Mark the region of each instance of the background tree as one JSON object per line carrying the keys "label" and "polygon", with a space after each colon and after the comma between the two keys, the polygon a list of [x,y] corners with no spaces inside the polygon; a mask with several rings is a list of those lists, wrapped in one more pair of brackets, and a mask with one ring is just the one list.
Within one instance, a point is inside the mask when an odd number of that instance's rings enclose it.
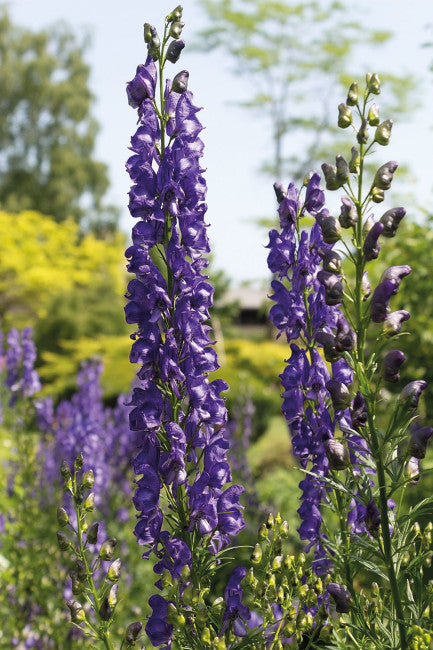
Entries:
{"label": "background tree", "polygon": [[102,222],[114,224],[117,214],[113,207],[104,207],[102,201],[109,184],[107,166],[93,158],[98,125],[91,113],[93,96],[89,88],[89,67],[83,58],[88,42],[87,38],[78,38],[64,24],[39,31],[32,31],[12,23],[6,9],[2,6],[0,13],[0,204],[4,210],[14,212],[31,209],[53,216],[59,222],[71,217],[85,225],[100,227]]}
{"label": "background tree", "polygon": [[[261,117],[267,117],[272,131],[273,149],[271,157],[263,163],[263,170],[276,179],[282,180],[286,174],[295,180],[303,177],[306,169],[311,169],[323,160],[324,153],[328,158],[336,123],[333,105],[335,97],[341,102],[354,75],[346,72],[354,50],[361,42],[363,47],[380,46],[391,37],[391,32],[369,28],[350,19],[348,4],[340,1],[270,2],[263,0],[201,0],[200,4],[209,20],[209,26],[200,32],[199,47],[205,51],[220,48],[230,54],[237,74],[244,79],[250,90],[250,98],[241,104],[260,112]],[[392,87],[394,96],[393,117],[399,111],[406,110],[406,93],[413,86],[410,79],[387,75],[387,81]],[[302,134],[302,148],[296,146],[296,138]]]}

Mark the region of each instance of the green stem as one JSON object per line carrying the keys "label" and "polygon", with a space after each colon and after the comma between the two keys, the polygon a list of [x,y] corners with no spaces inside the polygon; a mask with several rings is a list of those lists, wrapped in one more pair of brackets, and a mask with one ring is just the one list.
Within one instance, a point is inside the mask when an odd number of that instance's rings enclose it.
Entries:
{"label": "green stem", "polygon": [[392,596],[396,613],[401,642],[401,649],[407,648],[407,641],[404,614],[397,581],[394,563],[392,545],[390,533],[390,524],[388,512],[386,479],[382,457],[382,450],[379,444],[378,438],[372,414],[369,407],[368,412],[368,421],[373,457],[376,463],[379,494],[379,507],[381,518],[381,525],[383,545],[383,553],[391,589]]}

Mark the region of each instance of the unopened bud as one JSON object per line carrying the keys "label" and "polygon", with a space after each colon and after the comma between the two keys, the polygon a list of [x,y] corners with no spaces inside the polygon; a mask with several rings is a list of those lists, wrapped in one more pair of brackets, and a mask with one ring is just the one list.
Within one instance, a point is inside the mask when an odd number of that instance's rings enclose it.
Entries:
{"label": "unopened bud", "polygon": [[63,551],[67,550],[70,546],[68,537],[65,533],[61,531],[57,531],[57,539],[58,545],[60,550]]}
{"label": "unopened bud", "polygon": [[361,161],[360,156],[360,152],[358,148],[354,146],[354,147],[351,148],[351,158],[349,162],[349,169],[351,173],[359,174],[360,170],[360,163]]}
{"label": "unopened bud", "polygon": [[328,244],[333,244],[341,239],[341,227],[339,221],[332,216],[328,214],[326,210],[316,215],[316,219],[321,229],[324,242]]}
{"label": "unopened bud", "polygon": [[86,618],[84,610],[82,606],[78,601],[74,600],[67,600],[66,603],[71,613],[71,620],[78,625],[85,621]]}
{"label": "unopened bud", "polygon": [[353,106],[357,104],[358,100],[359,93],[358,88],[358,84],[355,82],[353,82],[350,87],[348,93],[347,100],[346,102],[348,106]]}
{"label": "unopened bud", "polygon": [[325,386],[329,393],[332,401],[332,404],[335,410],[345,410],[350,405],[351,401],[350,391],[346,385],[339,381],[335,379],[331,379],[326,382]]}
{"label": "unopened bud", "polygon": [[110,590],[107,598],[109,606],[113,609],[117,603],[117,596],[118,584],[113,584]]}
{"label": "unopened bud", "polygon": [[169,22],[178,21],[182,18],[183,8],[180,4],[167,16],[167,21]]}
{"label": "unopened bud", "polygon": [[151,29],[151,37],[148,43],[148,50],[150,55],[154,61],[158,60],[160,56],[160,39],[155,28],[153,26]]}
{"label": "unopened bud", "polygon": [[148,23],[144,23],[143,27],[144,39],[144,40],[147,45],[150,41],[152,37],[152,29],[155,29]]}
{"label": "unopened bud", "polygon": [[376,73],[372,73],[374,74],[367,73],[366,78],[367,89],[373,94],[377,94],[376,95],[380,94],[380,79],[378,74]]}
{"label": "unopened bud", "polygon": [[96,544],[97,542],[98,530],[99,526],[99,522],[95,522],[90,525],[90,526],[87,531],[86,538],[87,542],[90,544]]}
{"label": "unopened bud", "polygon": [[418,405],[419,399],[422,392],[427,387],[427,383],[422,380],[414,380],[416,381],[409,382],[402,390],[398,398],[398,403],[403,404],[407,404],[408,408],[412,409],[416,409]]}
{"label": "unopened bud", "polygon": [[365,144],[368,142],[369,134],[368,124],[367,120],[363,119],[363,120],[357,134],[357,140],[359,144]]}
{"label": "unopened bud", "polygon": [[253,552],[251,556],[251,562],[254,564],[260,564],[262,557],[263,554],[262,549],[259,543],[257,543],[254,548]]}
{"label": "unopened bud", "polygon": [[175,39],[179,39],[183,28],[185,24],[179,21],[174,21],[171,25],[169,33],[170,36]]}
{"label": "unopened bud", "polygon": [[346,104],[342,103],[338,105],[339,116],[338,114],[338,126],[341,128],[345,128],[349,127],[352,123],[352,111]]}
{"label": "unopened bud", "polygon": [[375,126],[379,125],[380,121],[379,114],[379,108],[377,104],[373,103],[369,109],[367,118],[369,125],[374,126]]}
{"label": "unopened bud", "polygon": [[374,139],[377,143],[383,146],[388,145],[390,139],[393,122],[390,118],[380,124],[376,129]]}
{"label": "unopened bud", "polygon": [[115,582],[119,580],[120,575],[121,561],[120,559],[116,559],[110,566],[107,572],[107,579],[111,581],[111,582]]}
{"label": "unopened bud", "polygon": [[167,49],[166,55],[166,59],[172,63],[176,63],[178,60],[182,51],[185,46],[184,40],[178,39],[180,40],[173,40],[169,45]]}
{"label": "unopened bud", "polygon": [[382,365],[382,375],[385,380],[394,383],[398,382],[400,378],[400,367],[404,362],[406,358],[403,352],[399,350],[390,350],[384,358]]}
{"label": "unopened bud", "polygon": [[128,626],[126,630],[125,639],[127,646],[134,646],[141,632],[142,628],[142,623],[138,621],[132,623]]}
{"label": "unopened bud", "polygon": [[345,613],[349,612],[351,608],[352,600],[349,590],[343,585],[335,583],[329,583],[327,586],[327,590],[333,598],[336,606],[336,611],[340,613]]}
{"label": "unopened bud", "polygon": [[349,165],[343,157],[342,155],[336,155],[336,162],[337,178],[341,183],[342,185],[348,181],[350,177]]}
{"label": "unopened bud", "polygon": [[269,513],[266,523],[266,527],[269,529],[273,529],[275,524],[275,522],[274,517],[272,513]]}
{"label": "unopened bud", "polygon": [[82,453],[80,452],[77,457],[74,463],[74,469],[77,471],[81,469],[83,465],[83,461],[84,462]]}
{"label": "unopened bud", "polygon": [[268,538],[268,530],[266,524],[261,524],[261,525],[258,532],[258,537],[260,540],[264,540]]}
{"label": "unopened bud", "polygon": [[377,188],[384,190],[388,190],[390,188],[393,176],[399,164],[395,161],[389,161],[380,167],[377,171],[374,178],[373,185]]}
{"label": "unopened bud", "polygon": [[118,541],[114,538],[108,538],[102,545],[100,549],[98,557],[102,560],[107,561],[112,560],[114,552],[115,547]]}
{"label": "unopened bud", "polygon": [[180,94],[184,93],[187,89],[188,85],[189,73],[185,70],[184,70],[175,75],[172,84],[172,91]]}
{"label": "unopened bud", "polygon": [[371,196],[374,203],[380,203],[384,201],[385,197],[384,190],[380,188],[376,187],[373,187],[371,192]]}
{"label": "unopened bud", "polygon": [[65,527],[69,522],[69,516],[66,510],[62,507],[58,507],[57,510],[57,520],[60,526]]}
{"label": "unopened bud", "polygon": [[71,472],[68,464],[64,459],[61,464],[60,471],[62,478],[66,479],[70,479],[71,477]]}
{"label": "unopened bud", "polygon": [[92,512],[94,509],[95,497],[94,493],[90,493],[86,499],[84,503],[84,507],[87,512]]}
{"label": "unopened bud", "polygon": [[346,446],[339,441],[335,439],[329,439],[325,441],[324,445],[329,461],[331,469],[338,470],[342,470],[347,468],[350,464],[350,455],[348,450]]}
{"label": "unopened bud", "polygon": [[93,486],[95,481],[94,474],[92,470],[88,470],[84,473],[81,484],[84,489],[91,489]]}
{"label": "unopened bud", "polygon": [[104,621],[109,621],[112,615],[112,609],[108,601],[108,597],[106,596],[103,600],[99,609],[99,614],[100,618]]}
{"label": "unopened bud", "polygon": [[325,177],[326,188],[331,191],[339,189],[343,183],[337,178],[337,170],[336,166],[331,165],[327,163],[322,163],[321,167]]}

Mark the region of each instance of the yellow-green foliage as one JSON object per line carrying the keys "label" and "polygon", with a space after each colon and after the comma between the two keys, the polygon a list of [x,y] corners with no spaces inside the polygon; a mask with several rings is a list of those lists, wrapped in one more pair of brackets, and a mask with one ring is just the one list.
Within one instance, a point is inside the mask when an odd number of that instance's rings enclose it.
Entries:
{"label": "yellow-green foliage", "polygon": [[63,342],[61,353],[45,352],[42,355],[43,364],[39,371],[44,388],[44,392],[53,395],[61,395],[76,391],[76,376],[81,362],[86,359],[97,358],[103,362],[103,372],[101,380],[104,398],[112,399],[123,393],[128,393],[134,376],[138,369],[137,365],[132,365],[129,361],[129,354],[131,346],[131,340],[126,336],[111,336],[99,335],[96,339],[84,338]]}
{"label": "yellow-green foliage", "polygon": [[98,239],[91,233],[82,235],[78,225],[71,220],[59,223],[48,217],[32,211],[27,211],[14,215],[0,212],[0,312],[3,318],[2,327],[8,329],[13,326],[18,327],[35,324],[35,320],[49,318],[48,307],[53,297],[77,288],[83,288],[97,282],[114,289],[121,296],[125,287],[123,255],[125,236],[117,231],[109,240]]}
{"label": "yellow-green foliage", "polygon": [[222,367],[216,372],[212,374],[212,378],[222,378],[229,384],[229,390],[226,395],[229,408],[234,406],[239,395],[250,395],[256,408],[253,420],[253,438],[260,436],[267,427],[270,416],[281,414],[281,400],[280,396],[282,389],[280,384],[279,375],[284,369],[284,361],[290,354],[290,350],[287,345],[271,340],[259,341],[238,338],[224,340],[224,355],[218,350]]}

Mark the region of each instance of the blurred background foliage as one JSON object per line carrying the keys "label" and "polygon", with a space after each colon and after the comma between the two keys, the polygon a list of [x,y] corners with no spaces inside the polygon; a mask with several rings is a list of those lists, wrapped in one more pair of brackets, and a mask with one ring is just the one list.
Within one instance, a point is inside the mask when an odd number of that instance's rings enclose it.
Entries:
{"label": "blurred background foliage", "polygon": [[[97,357],[105,364],[102,379],[105,403],[114,404],[119,394],[127,394],[136,370],[128,361],[131,329],[124,323],[123,308],[127,279],[123,255],[127,241],[117,226],[117,210],[103,203],[108,184],[107,166],[93,157],[98,126],[92,115],[92,93],[89,87],[89,67],[85,60],[86,41],[63,26],[37,32],[13,25],[4,7],[0,14],[0,329],[32,325],[39,354],[38,369],[45,393],[57,401],[74,393],[76,376],[82,360]],[[198,37],[209,49],[222,48],[252,90],[244,110],[256,110],[272,124],[273,148],[262,169],[273,178],[300,178],[325,155],[329,161],[340,149],[334,151],[335,97],[344,96],[349,81],[347,62],[360,41],[378,49],[393,36],[386,31],[367,29],[364,23],[348,23],[345,17],[346,2],[292,3],[237,0],[201,0],[207,23]],[[239,325],[240,304],[226,298],[232,280],[211,264],[210,278],[216,289],[212,322],[222,367],[214,374],[228,382],[227,405],[234,415],[238,396],[248,396],[254,404],[251,444],[246,454],[259,502],[289,519],[292,547],[297,547],[297,485],[302,475],[294,466],[286,426],[280,414],[280,388],[278,376],[290,351],[283,341],[275,341],[269,327],[263,326],[258,309],[258,328],[251,332]],[[395,239],[385,242],[371,282],[376,284],[383,269],[392,264],[411,264],[413,271],[392,301],[392,309],[405,308],[413,314],[407,328],[411,335],[402,337],[398,344],[407,356],[401,384],[422,377],[429,383],[424,400],[426,415],[433,413],[433,305],[432,278],[433,216],[426,214],[421,221],[406,216]],[[0,459],[5,467],[24,457],[21,444],[28,445],[26,462],[19,468],[15,491],[9,491],[7,470],[2,474],[0,512],[18,512],[22,521],[0,553],[21,564],[23,600],[26,589],[35,590],[34,577],[53,575],[52,565],[61,566],[55,544],[55,510],[43,512],[29,499],[28,482],[34,468],[35,431],[22,443],[5,426],[0,431]],[[127,559],[138,582],[129,583],[131,600],[140,606],[134,617],[147,613],[143,583],[150,592],[154,580],[131,534],[133,514],[129,525],[113,523],[109,533],[123,538],[128,547]],[[411,106],[408,95],[415,78],[385,76],[392,91],[388,115],[404,117]],[[37,603],[52,603],[59,616],[48,613],[60,631],[64,626],[63,601],[59,590],[65,576],[59,573],[58,580],[40,581]],[[412,491],[414,499],[433,489],[433,479],[430,473]],[[302,132],[307,144],[302,151],[292,146],[292,137]],[[15,544],[21,538],[37,551],[37,559]],[[7,612],[8,602],[0,595],[0,611]],[[10,567],[1,580],[12,580]],[[258,512],[245,513],[255,523]],[[431,452],[424,467],[433,466]],[[310,102],[313,93],[321,102]],[[68,648],[64,639],[57,647]],[[244,543],[251,543],[246,531]]]}

